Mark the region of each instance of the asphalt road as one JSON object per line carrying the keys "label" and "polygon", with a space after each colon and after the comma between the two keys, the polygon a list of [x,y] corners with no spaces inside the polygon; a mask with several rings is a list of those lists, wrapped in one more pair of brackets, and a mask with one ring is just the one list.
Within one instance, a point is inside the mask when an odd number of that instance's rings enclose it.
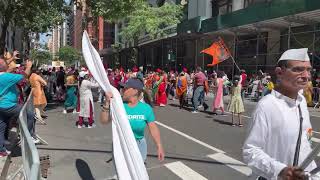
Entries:
{"label": "asphalt road", "polygon": [[[209,112],[201,112],[197,114],[192,114],[188,108],[180,110],[177,106],[178,101],[170,101],[166,107],[156,107],[155,112],[166,154],[166,160],[161,164],[156,157],[156,150],[151,138],[147,135],[148,149],[147,169],[151,180],[216,180],[226,179],[235,180],[250,179],[251,170],[242,163],[241,148],[246,135],[246,128],[255,105],[255,103],[246,101],[245,106],[246,111],[244,119],[244,127],[230,127],[231,115],[227,113],[227,116],[213,115]],[[84,128],[80,129],[76,128],[75,123],[77,119],[77,114],[62,114],[62,107],[58,106],[53,106],[48,109],[49,118],[47,120],[47,125],[37,125],[37,133],[49,143],[49,145],[39,145],[40,156],[46,155],[50,155],[51,163],[48,180],[64,179],[73,180],[81,179],[88,180],[95,179],[99,180],[106,179],[114,174],[112,163],[105,162],[111,157],[111,145],[112,141],[111,132],[111,125],[103,126],[98,121],[99,109],[96,103],[96,117],[97,127],[93,129]],[[311,112],[311,121],[315,131],[320,131],[320,113],[316,112]],[[320,134],[314,132],[314,141],[320,140]],[[211,106],[212,99],[209,97],[207,103]]]}

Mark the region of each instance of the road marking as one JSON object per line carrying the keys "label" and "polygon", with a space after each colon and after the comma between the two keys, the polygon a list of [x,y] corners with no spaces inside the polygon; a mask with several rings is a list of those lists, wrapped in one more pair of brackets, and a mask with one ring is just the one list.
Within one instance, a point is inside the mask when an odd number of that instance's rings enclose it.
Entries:
{"label": "road marking", "polygon": [[215,153],[217,154],[206,155],[210,158],[216,160],[216,161],[221,163],[229,167],[234,169],[243,174],[247,176],[250,176],[252,174],[252,170],[243,163],[242,162],[232,158],[222,153]]}
{"label": "road marking", "polygon": [[204,177],[187,166],[181,162],[179,161],[171,163],[170,163],[163,165],[165,166],[171,171],[182,179],[185,180],[208,180],[208,179]]}
{"label": "road marking", "polygon": [[234,169],[248,176],[249,176],[252,174],[252,170],[243,163],[233,158],[228,156],[229,155],[224,154],[225,152],[208,144],[194,138],[186,134],[175,129],[157,121],[156,122],[157,124],[174,132],[184,137],[197,143],[201,145],[217,152],[216,154],[208,155],[208,157],[209,157]]}
{"label": "road marking", "polygon": [[214,147],[206,143],[201,141],[186,134],[173,128],[166,125],[157,121],[156,122],[157,124],[176,133],[194,142],[199,144],[212,150],[220,153],[225,153],[224,151]]}
{"label": "road marking", "polygon": [[311,141],[318,143],[320,143],[320,139],[313,137],[312,136]]}

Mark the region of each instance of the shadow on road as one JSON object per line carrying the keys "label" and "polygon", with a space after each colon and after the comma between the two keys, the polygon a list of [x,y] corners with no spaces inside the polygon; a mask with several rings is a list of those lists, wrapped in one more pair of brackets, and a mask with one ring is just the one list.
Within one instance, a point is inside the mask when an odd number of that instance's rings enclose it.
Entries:
{"label": "shadow on road", "polygon": [[104,150],[99,150],[83,149],[75,149],[59,148],[50,148],[38,147],[37,149],[52,151],[71,151],[84,152],[99,153],[112,153],[112,151]]}
{"label": "shadow on road", "polygon": [[80,159],[76,159],[75,165],[79,175],[82,180],[94,180],[94,178],[92,174],[91,170],[88,164],[84,160]]}
{"label": "shadow on road", "polygon": [[231,122],[221,121],[223,120],[214,119],[213,121],[220,123],[220,124],[229,125],[231,126],[233,124]]}

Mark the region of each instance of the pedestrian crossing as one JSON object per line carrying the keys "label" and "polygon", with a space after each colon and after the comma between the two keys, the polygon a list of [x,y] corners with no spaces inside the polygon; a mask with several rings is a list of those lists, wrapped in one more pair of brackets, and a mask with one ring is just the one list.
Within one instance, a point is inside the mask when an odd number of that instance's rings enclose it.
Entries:
{"label": "pedestrian crossing", "polygon": [[[200,165],[196,163],[189,162],[183,161],[176,161],[164,164],[163,166],[154,167],[152,168],[148,168],[148,172],[151,179],[163,179],[163,175],[164,173],[168,175],[170,180],[201,180],[224,179],[228,179],[247,180],[251,175],[251,169],[247,167],[242,163],[236,162],[227,158],[227,156],[225,156],[224,162],[214,162],[209,164],[203,163]],[[208,155],[208,157],[214,160],[218,157],[219,160],[222,153],[218,153],[216,154]],[[154,172],[156,171],[162,172],[161,174]]]}
{"label": "pedestrian crossing", "polygon": [[[167,163],[163,165],[151,168],[148,168],[148,171],[153,171],[162,168],[162,171],[166,171],[172,173],[170,180],[202,180],[221,179],[222,176],[224,180],[225,179],[252,179],[253,175],[252,174],[252,170],[247,165],[242,162],[232,158],[224,153],[219,152],[207,155],[206,157],[218,163],[213,163],[205,165],[209,170],[201,170],[201,166],[194,165],[192,162],[182,161],[175,161]],[[313,137],[311,141],[316,143],[320,143],[320,139]],[[149,172],[150,179],[158,179],[158,176],[154,177],[152,175],[154,174]],[[211,171],[219,172],[215,174]],[[317,156],[320,157],[320,154]]]}
{"label": "pedestrian crossing", "polygon": [[165,168],[166,167],[175,174],[179,177],[184,180],[208,180],[208,179],[204,177],[200,174],[190,168],[183,163],[179,161],[175,162],[173,162],[171,163],[165,164]]}

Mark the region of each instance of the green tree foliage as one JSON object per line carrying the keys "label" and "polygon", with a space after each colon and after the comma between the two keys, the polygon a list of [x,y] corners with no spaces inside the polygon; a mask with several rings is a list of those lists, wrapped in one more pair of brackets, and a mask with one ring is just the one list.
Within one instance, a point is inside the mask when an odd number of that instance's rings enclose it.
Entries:
{"label": "green tree foliage", "polygon": [[170,3],[164,3],[164,5],[160,7],[152,7],[145,3],[141,7],[128,16],[128,23],[125,27],[121,33],[122,37],[128,40],[134,40],[144,33],[148,34],[152,37],[160,36],[165,34],[164,28],[173,25],[178,24],[183,15],[182,10],[182,6]]}
{"label": "green tree foliage", "polygon": [[2,29],[0,36],[0,53],[3,49],[5,44],[6,35],[6,31],[9,26],[18,27],[23,29],[25,38],[26,38],[29,32],[33,32],[38,33],[45,32],[52,27],[63,22],[64,16],[65,14],[70,12],[70,8],[66,6],[64,0],[0,0],[0,29]]}
{"label": "green tree foliage", "polygon": [[49,51],[44,50],[40,50],[32,49],[30,54],[30,58],[36,63],[36,61],[38,65],[44,64],[48,64],[52,59],[52,57]]}
{"label": "green tree foliage", "polygon": [[145,0],[92,0],[91,3],[92,10],[94,15],[98,16],[102,16],[106,19],[110,21],[117,22],[120,20],[125,20],[126,25],[123,29],[121,34],[124,39],[129,40],[134,40],[144,33],[146,33],[153,37],[164,34],[163,28],[172,25],[179,23],[183,15],[182,6],[171,3],[159,3],[163,6],[157,7],[153,7],[148,4]]}
{"label": "green tree foliage", "polygon": [[89,1],[89,6],[92,7],[92,13],[96,16],[101,16],[105,18],[107,20],[111,22],[116,22],[123,19],[127,17],[133,12],[137,9],[143,4],[144,4],[144,0],[93,0]]}
{"label": "green tree foliage", "polygon": [[71,65],[75,63],[75,62],[80,60],[81,56],[80,57],[80,52],[78,52],[78,50],[70,46],[65,46],[60,48],[58,54],[59,60],[64,61],[65,63],[65,65]]}

